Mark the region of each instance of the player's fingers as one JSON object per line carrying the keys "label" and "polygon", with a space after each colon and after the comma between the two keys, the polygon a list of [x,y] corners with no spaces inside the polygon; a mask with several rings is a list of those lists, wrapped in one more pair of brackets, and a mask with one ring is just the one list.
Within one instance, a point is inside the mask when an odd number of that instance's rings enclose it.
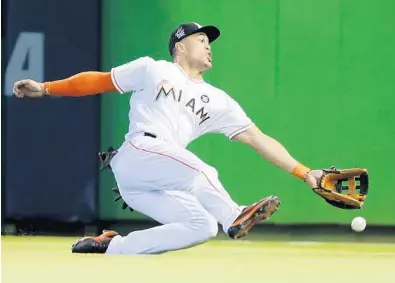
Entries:
{"label": "player's fingers", "polygon": [[16,85],[14,85],[13,90],[14,95],[18,97],[23,97],[24,95],[22,91],[22,90],[17,88]]}
{"label": "player's fingers", "polygon": [[20,92],[16,93],[15,92],[15,96],[19,98],[23,98],[25,96],[24,93]]}
{"label": "player's fingers", "polygon": [[15,84],[17,88],[20,88],[30,83],[30,80],[28,79],[24,79],[26,80],[21,80],[16,82]]}
{"label": "player's fingers", "polygon": [[23,98],[24,96],[24,94],[22,93],[15,93],[15,96],[19,98]]}

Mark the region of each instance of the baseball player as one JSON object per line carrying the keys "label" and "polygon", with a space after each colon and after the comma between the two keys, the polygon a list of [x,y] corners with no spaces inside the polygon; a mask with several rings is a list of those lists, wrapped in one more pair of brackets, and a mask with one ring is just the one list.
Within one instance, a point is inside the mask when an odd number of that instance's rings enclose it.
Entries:
{"label": "baseball player", "polygon": [[[231,238],[236,239],[243,237],[258,223],[270,217],[279,208],[280,202],[278,196],[269,196],[249,206],[241,206],[234,202],[219,180],[216,169],[204,162],[186,148],[190,142],[207,133],[223,134],[231,140],[242,142],[248,145],[274,165],[306,182],[310,187],[316,187],[318,178],[322,175],[322,170],[312,170],[295,160],[279,142],[260,131],[237,102],[224,91],[203,81],[203,73],[212,68],[212,53],[210,44],[220,36],[220,30],[214,26],[202,26],[196,23],[185,23],[180,25],[171,33],[168,50],[174,61],[156,60],[149,57],[142,57],[113,68],[108,72],[86,71],[61,80],[42,83],[26,79],[14,83],[14,94],[18,97],[67,96],[78,97],[103,93],[119,92],[120,94],[131,93],[129,118],[130,122],[128,131],[123,142],[109,162],[122,198],[128,206],[158,221],[161,225],[145,230],[135,231],[123,236],[114,231],[105,231],[97,237],[85,237],[77,241],[72,247],[72,252],[79,253],[136,254],[155,254],[187,248],[203,243],[217,235],[219,222],[224,232]],[[240,190],[253,189],[247,187]]]}

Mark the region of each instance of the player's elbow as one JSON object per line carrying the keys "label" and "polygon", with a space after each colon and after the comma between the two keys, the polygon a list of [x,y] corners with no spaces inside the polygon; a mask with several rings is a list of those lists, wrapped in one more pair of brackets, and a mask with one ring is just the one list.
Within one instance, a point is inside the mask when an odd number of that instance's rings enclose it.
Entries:
{"label": "player's elbow", "polygon": [[250,127],[245,131],[233,137],[233,140],[235,140],[243,143],[253,147],[257,140],[261,139],[259,138],[264,134],[254,125],[253,125]]}

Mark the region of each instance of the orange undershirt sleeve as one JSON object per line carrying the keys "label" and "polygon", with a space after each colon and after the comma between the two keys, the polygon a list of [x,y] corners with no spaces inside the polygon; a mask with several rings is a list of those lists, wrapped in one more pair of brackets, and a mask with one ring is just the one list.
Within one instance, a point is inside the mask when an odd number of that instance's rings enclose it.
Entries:
{"label": "orange undershirt sleeve", "polygon": [[295,167],[291,173],[298,178],[304,181],[307,174],[311,169],[299,163],[298,163],[296,167]]}
{"label": "orange undershirt sleeve", "polygon": [[88,72],[82,72],[65,79],[54,81],[44,83],[45,88],[47,95],[71,96],[75,97],[91,95],[113,92],[117,92],[117,91],[112,81],[111,74],[110,72],[86,71]]}

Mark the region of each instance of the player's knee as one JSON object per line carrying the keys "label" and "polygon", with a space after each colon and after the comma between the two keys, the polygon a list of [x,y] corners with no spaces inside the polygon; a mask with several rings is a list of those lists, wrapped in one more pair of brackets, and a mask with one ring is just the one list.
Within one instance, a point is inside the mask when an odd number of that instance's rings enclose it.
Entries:
{"label": "player's knee", "polygon": [[206,230],[208,238],[213,238],[217,236],[218,232],[218,224],[216,220],[212,218],[211,217],[209,221],[208,219],[206,226]]}
{"label": "player's knee", "polygon": [[206,218],[201,218],[195,221],[194,229],[198,230],[198,234],[200,235],[202,241],[212,238],[217,236],[218,232],[218,224],[216,220],[214,218],[210,217],[204,217]]}

